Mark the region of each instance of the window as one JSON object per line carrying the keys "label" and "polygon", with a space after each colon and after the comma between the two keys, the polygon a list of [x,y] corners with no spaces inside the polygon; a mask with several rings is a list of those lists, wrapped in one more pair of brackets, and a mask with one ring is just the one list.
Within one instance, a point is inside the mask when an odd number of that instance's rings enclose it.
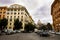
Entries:
{"label": "window", "polygon": [[23,7],[21,7],[21,11],[22,11],[26,8]]}
{"label": "window", "polygon": [[10,25],[12,24],[11,22]]}
{"label": "window", "polygon": [[1,14],[0,17],[1,19]]}
{"label": "window", "polygon": [[59,11],[60,13],[60,9],[59,7]]}
{"label": "window", "polygon": [[10,16],[10,19],[12,19],[12,16]]}
{"label": "window", "polygon": [[15,12],[14,14],[16,14]]}
{"label": "window", "polygon": [[14,20],[16,17],[17,16],[14,16]]}
{"label": "window", "polygon": [[11,27],[8,28],[11,29]]}
{"label": "window", "polygon": [[28,22],[28,20],[25,20],[25,22]]}
{"label": "window", "polygon": [[9,18],[9,16],[6,17]]}
{"label": "window", "polygon": [[4,10],[6,10],[5,7]]}
{"label": "window", "polygon": [[19,19],[19,16],[18,17]]}
{"label": "window", "polygon": [[0,8],[0,10],[1,10],[1,9]]}
{"label": "window", "polygon": [[1,11],[0,14],[2,13]]}
{"label": "window", "polygon": [[19,14],[19,13],[18,12],[18,14]]}
{"label": "window", "polygon": [[5,15],[3,15],[3,18],[5,18]]}
{"label": "window", "polygon": [[13,14],[12,12],[11,14]]}
{"label": "window", "polygon": [[2,10],[4,10],[3,8]]}
{"label": "window", "polygon": [[16,20],[15,18],[14,21]]}
{"label": "window", "polygon": [[23,19],[20,20],[23,21]]}
{"label": "window", "polygon": [[2,9],[1,8],[1,10],[2,10]]}
{"label": "window", "polygon": [[9,20],[12,21],[12,19]]}
{"label": "window", "polygon": [[13,11],[13,9],[10,10]]}
{"label": "window", "polygon": [[13,16],[9,17],[12,18],[12,17]]}
{"label": "window", "polygon": [[23,18],[23,16],[20,17]]}
{"label": "window", "polygon": [[10,10],[9,8],[8,11]]}
{"label": "window", "polygon": [[16,11],[16,9],[13,10]]}
{"label": "window", "polygon": [[7,30],[7,27],[6,28]]}
{"label": "window", "polygon": [[23,14],[22,12],[21,14]]}
{"label": "window", "polygon": [[2,13],[5,14],[5,12]]}
{"label": "window", "polygon": [[9,14],[8,12],[7,14]]}
{"label": "window", "polygon": [[12,6],[12,8],[15,8],[15,6]]}
{"label": "window", "polygon": [[17,10],[20,11],[20,9]]}
{"label": "window", "polygon": [[27,16],[26,13],[25,15]]}

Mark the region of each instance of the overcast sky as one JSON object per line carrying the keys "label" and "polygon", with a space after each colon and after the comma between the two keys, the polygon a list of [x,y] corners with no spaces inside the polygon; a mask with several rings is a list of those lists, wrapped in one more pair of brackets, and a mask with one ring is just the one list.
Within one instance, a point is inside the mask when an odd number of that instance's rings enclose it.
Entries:
{"label": "overcast sky", "polygon": [[51,4],[52,4],[54,0],[0,0],[0,6],[9,6],[13,4],[17,4],[25,6],[32,17],[36,24],[38,20],[41,20],[42,23],[48,23],[48,22],[52,23],[51,10]]}

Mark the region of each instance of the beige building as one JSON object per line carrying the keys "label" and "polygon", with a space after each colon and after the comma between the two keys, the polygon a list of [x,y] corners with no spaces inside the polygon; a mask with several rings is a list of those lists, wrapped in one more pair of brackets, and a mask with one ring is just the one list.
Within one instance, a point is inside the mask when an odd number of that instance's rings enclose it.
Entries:
{"label": "beige building", "polygon": [[6,6],[4,7],[0,7],[0,19],[3,19],[4,18],[6,13],[7,7]]}
{"label": "beige building", "polygon": [[54,0],[54,1],[51,7],[51,13],[53,20],[53,24],[55,32],[56,31],[60,31],[60,0]]}
{"label": "beige building", "polygon": [[37,25],[38,29],[42,24],[40,20],[39,21],[38,19]]}
{"label": "beige building", "polygon": [[5,16],[8,20],[7,30],[8,29],[12,29],[13,31],[14,24],[14,20],[18,18],[20,22],[21,20],[23,24],[22,23],[23,29],[24,31],[25,24],[29,22],[33,24],[34,24],[34,22],[32,18],[25,7],[21,5],[16,4],[12,4],[14,5],[9,5],[11,6],[7,7],[6,16]]}

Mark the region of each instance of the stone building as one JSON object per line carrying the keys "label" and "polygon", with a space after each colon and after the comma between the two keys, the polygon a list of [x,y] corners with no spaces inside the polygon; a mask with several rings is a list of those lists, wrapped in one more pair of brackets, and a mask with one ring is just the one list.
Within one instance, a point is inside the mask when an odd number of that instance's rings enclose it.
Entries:
{"label": "stone building", "polygon": [[[1,15],[0,15],[2,19],[2,15],[3,15],[3,17],[5,17],[6,19],[8,19],[8,25],[7,25],[7,29],[9,30],[10,29],[13,30],[13,27],[14,27],[14,21],[15,21],[15,19],[17,19],[18,17],[19,21],[21,21],[22,22],[22,26],[23,27],[22,30],[24,30],[25,24],[27,24],[29,21],[31,23],[34,24],[34,22],[31,16],[30,16],[30,14],[28,13],[27,9],[23,6],[18,4],[14,4],[9,6],[9,7],[7,7],[7,10],[6,7],[0,7],[0,13]],[[5,15],[3,15],[4,13]],[[1,11],[1,10],[3,10]],[[1,13],[1,12],[3,12]],[[6,11],[5,10],[6,10]]]}
{"label": "stone building", "polygon": [[42,24],[40,20],[39,21],[38,19],[37,25],[38,29]]}
{"label": "stone building", "polygon": [[60,31],[60,0],[54,0],[54,1],[51,7],[51,13],[53,20],[53,24],[55,32],[56,31]]}
{"label": "stone building", "polygon": [[6,6],[4,7],[0,7],[0,19],[3,19],[4,18],[6,13],[7,7]]}

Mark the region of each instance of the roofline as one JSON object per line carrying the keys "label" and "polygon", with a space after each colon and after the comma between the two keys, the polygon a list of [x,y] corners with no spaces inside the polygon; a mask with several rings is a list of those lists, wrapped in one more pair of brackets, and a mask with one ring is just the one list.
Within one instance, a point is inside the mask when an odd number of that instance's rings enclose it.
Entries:
{"label": "roofline", "polygon": [[7,8],[7,6],[1,6],[0,9],[5,8]]}
{"label": "roofline", "polygon": [[58,0],[54,0],[54,1],[51,6],[51,16],[52,14],[54,5],[58,2]]}

